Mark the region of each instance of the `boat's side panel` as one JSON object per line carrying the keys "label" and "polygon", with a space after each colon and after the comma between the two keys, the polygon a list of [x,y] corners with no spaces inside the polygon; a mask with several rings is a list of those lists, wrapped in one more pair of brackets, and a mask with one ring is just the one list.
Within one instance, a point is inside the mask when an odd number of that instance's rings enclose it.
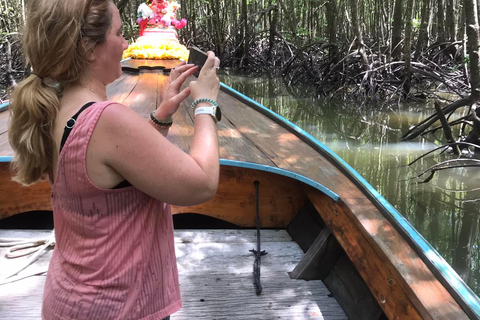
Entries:
{"label": "boat's side panel", "polygon": [[[371,205],[367,199],[343,199],[335,203],[323,194],[312,188],[306,187],[306,193],[325,222],[358,270],[369,287],[377,301],[389,319],[428,319],[457,320],[469,318],[430,270],[391,224],[376,210],[370,210]],[[356,208],[356,213],[352,212],[350,208]]]}
{"label": "boat's side panel", "polygon": [[[212,200],[200,205],[187,207],[172,206],[172,214],[187,213],[193,213],[202,214],[229,222],[242,227],[256,227],[256,193],[254,181],[259,181],[259,202],[260,224],[261,228],[283,228],[287,226],[306,201],[306,197],[301,187],[302,183],[292,178],[269,172],[230,166],[221,166],[220,183],[216,196]],[[0,219],[24,212],[42,210],[51,210],[51,188],[48,182],[41,182],[28,187],[23,187],[19,184],[11,180],[11,175],[8,162],[0,162],[0,208]]]}
{"label": "boat's side panel", "polygon": [[301,183],[293,179],[268,172],[229,166],[221,166],[219,187],[216,196],[212,200],[198,206],[186,207],[172,207],[173,213],[195,213],[202,214],[230,222],[241,227],[255,227],[256,215],[256,190],[253,181],[259,181],[259,202],[260,224],[261,228],[285,228],[306,202],[306,197],[301,187]]}
{"label": "boat's side panel", "polygon": [[0,219],[6,218],[15,214],[31,211],[44,210],[51,210],[51,189],[48,182],[40,182],[28,187],[24,187],[18,183],[11,180],[10,163],[8,162],[0,162]]}

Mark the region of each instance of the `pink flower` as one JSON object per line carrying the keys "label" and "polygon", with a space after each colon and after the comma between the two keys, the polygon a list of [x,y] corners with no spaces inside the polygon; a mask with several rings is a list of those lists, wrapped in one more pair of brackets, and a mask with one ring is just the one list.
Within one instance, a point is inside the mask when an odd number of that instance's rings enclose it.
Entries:
{"label": "pink flower", "polygon": [[140,24],[143,19],[142,18],[138,18],[136,21],[136,22],[139,26]]}
{"label": "pink flower", "polygon": [[168,26],[172,24],[172,20],[170,19],[166,16],[165,16],[163,17],[162,17],[161,21],[166,25],[164,26]]}
{"label": "pink flower", "polygon": [[174,18],[171,23],[174,27],[178,29],[178,24],[180,24],[180,20],[179,22],[178,20]]}

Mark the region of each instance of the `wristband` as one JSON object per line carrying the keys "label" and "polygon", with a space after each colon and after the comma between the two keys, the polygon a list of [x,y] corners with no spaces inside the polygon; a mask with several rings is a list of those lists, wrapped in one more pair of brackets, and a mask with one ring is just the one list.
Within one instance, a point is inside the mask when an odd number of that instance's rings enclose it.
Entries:
{"label": "wristband", "polygon": [[156,118],[155,115],[155,110],[150,114],[150,118],[153,123],[158,126],[163,127],[170,127],[173,123],[173,119],[171,119],[168,121],[162,121]]}
{"label": "wristband", "polygon": [[192,102],[191,107],[193,109],[195,109],[195,107],[198,103],[205,102],[209,103],[214,106],[217,107],[218,107],[218,105],[213,99],[201,98],[202,99],[198,99]]}

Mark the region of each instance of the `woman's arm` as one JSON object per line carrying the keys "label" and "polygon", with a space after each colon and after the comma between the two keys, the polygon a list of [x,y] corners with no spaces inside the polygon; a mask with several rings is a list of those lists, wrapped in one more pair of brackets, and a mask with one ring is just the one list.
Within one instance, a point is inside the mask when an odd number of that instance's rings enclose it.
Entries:
{"label": "woman's arm", "polygon": [[[181,88],[186,79],[194,73],[199,68],[192,64],[186,65],[184,61],[178,66],[171,70],[169,77],[169,85],[163,95],[163,99],[159,107],[154,111],[154,117],[162,122],[167,122],[171,120],[174,113],[178,110],[180,103],[190,95],[190,88],[188,87],[181,91]],[[170,126],[164,126],[155,124],[151,118],[149,121],[152,126],[164,136],[167,136]]]}
{"label": "woman's arm", "polygon": [[[145,120],[134,111],[122,105],[113,104],[105,108],[99,119],[94,133],[96,138],[96,150],[102,150],[96,161],[100,161],[111,167],[138,189],[155,198],[174,205],[195,205],[210,200],[215,194],[218,186],[219,174],[219,157],[217,129],[214,119],[209,115],[198,115],[195,119],[195,127],[193,139],[189,155],[171,143],[155,129],[151,126],[145,126]],[[190,83],[191,94],[194,99],[205,98],[216,100],[220,83],[216,74],[215,65],[220,63],[210,51],[207,61],[201,71],[198,80]]]}

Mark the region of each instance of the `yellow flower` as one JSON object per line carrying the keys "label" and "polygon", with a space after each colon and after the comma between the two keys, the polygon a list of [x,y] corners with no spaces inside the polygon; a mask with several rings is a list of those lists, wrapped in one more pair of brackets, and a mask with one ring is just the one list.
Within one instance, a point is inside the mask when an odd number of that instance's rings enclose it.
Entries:
{"label": "yellow flower", "polygon": [[174,39],[159,39],[155,37],[142,37],[136,42],[132,44],[124,51],[123,56],[124,59],[130,57],[134,59],[179,59],[188,60],[189,53],[186,47],[178,43],[178,41]]}

